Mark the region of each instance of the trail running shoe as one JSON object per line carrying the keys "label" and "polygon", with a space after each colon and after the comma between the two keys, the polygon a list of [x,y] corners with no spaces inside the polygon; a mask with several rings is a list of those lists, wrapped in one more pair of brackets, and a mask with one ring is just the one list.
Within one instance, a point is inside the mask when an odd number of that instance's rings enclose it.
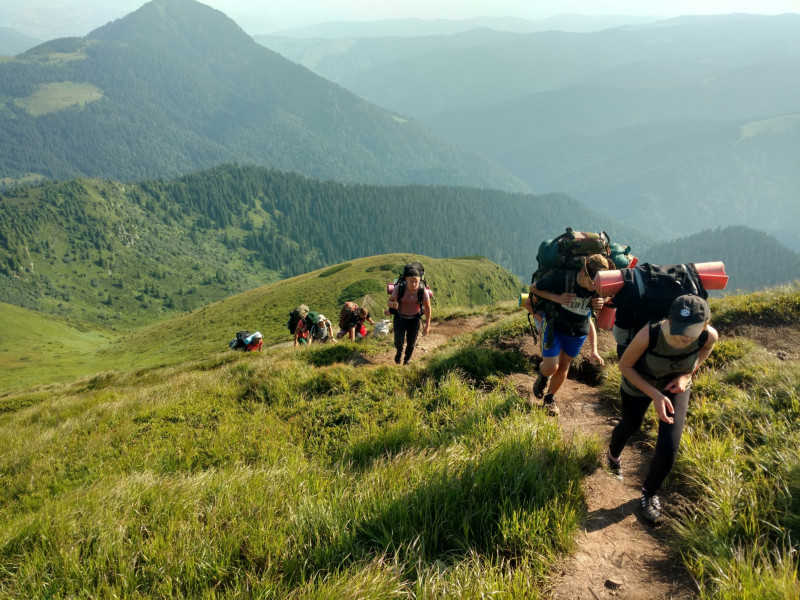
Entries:
{"label": "trail running shoe", "polygon": [[555,398],[553,394],[548,394],[544,396],[544,408],[546,409],[549,416],[557,416],[560,412],[558,407],[555,402]]}
{"label": "trail running shoe", "polygon": [[621,461],[619,460],[616,461],[611,458],[610,450],[607,450],[606,459],[606,464],[607,468],[615,478],[621,481],[623,480],[623,477],[621,465]]}
{"label": "trail running shoe", "polygon": [[536,380],[533,386],[533,393],[536,398],[541,399],[544,397],[546,388],[549,381],[549,377],[544,377],[540,371]]}
{"label": "trail running shoe", "polygon": [[648,520],[654,523],[658,522],[662,517],[662,509],[658,497],[654,494],[648,494],[643,491],[641,498],[641,504],[644,517]]}

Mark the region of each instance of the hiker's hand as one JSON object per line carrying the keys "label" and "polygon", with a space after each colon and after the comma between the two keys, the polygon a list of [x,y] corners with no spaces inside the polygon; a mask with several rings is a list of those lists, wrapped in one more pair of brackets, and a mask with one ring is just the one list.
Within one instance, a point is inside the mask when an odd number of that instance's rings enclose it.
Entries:
{"label": "hiker's hand", "polygon": [[603,359],[596,350],[591,353],[590,357],[590,361],[593,362],[598,363],[601,367],[605,364]]}
{"label": "hiker's hand", "polygon": [[429,331],[429,324],[426,323],[423,329],[422,335],[426,337]]}
{"label": "hiker's hand", "polygon": [[654,400],[654,406],[660,420],[668,424],[674,424],[674,419],[668,415],[674,414],[674,408],[670,399],[663,395],[662,395]]}
{"label": "hiker's hand", "polygon": [[576,297],[575,293],[566,292],[561,294],[557,298],[557,303],[564,305],[570,305]]}
{"label": "hiker's hand", "polygon": [[593,309],[598,310],[602,309],[602,308],[604,304],[604,298],[600,297],[594,297],[596,298],[592,298],[591,303]]}
{"label": "hiker's hand", "polygon": [[685,392],[688,388],[691,381],[691,374],[686,374],[684,375],[680,375],[676,377],[666,386],[666,390],[672,393],[678,393]]}

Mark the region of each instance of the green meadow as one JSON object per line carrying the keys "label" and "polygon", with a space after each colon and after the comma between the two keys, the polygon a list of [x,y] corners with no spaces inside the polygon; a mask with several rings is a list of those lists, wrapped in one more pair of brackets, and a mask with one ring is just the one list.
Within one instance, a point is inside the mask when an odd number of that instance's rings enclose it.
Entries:
{"label": "green meadow", "polygon": [[[484,313],[489,324],[472,334],[459,336],[407,368],[365,365],[356,358],[389,351],[388,339],[296,349],[274,346],[258,354],[225,351],[230,325],[262,328],[269,286],[240,302],[253,312],[237,314],[237,304],[225,305],[215,318],[219,334],[203,353],[194,339],[183,344],[181,360],[159,364],[155,329],[129,334],[94,355],[110,356],[122,344],[143,362],[4,394],[0,404],[0,598],[548,598],[553,565],[575,547],[575,537],[586,508],[581,481],[598,467],[605,441],[586,431],[565,441],[556,422],[530,407],[508,380],[509,373],[532,373],[532,365],[518,353],[501,349],[496,341],[525,335],[526,320],[507,306],[448,304],[440,290],[441,315]],[[797,598],[800,477],[800,369],[796,360],[781,360],[751,340],[730,335],[724,335],[698,380],[680,461],[668,484],[684,497],[665,526],[670,542],[697,582],[701,598]],[[800,312],[800,287],[786,287],[758,295],[715,299],[711,308],[721,323],[756,323],[768,313],[773,321],[796,322]],[[292,279],[298,296],[284,289],[279,313],[302,298],[328,312],[325,297],[302,296],[334,277],[344,277],[353,264]],[[611,360],[597,394],[606,402],[617,402],[618,370]],[[383,258],[365,267],[385,286],[381,265]],[[654,419],[645,426],[645,444],[654,441]],[[182,328],[166,322],[161,336]],[[92,345],[74,334],[74,344]],[[444,269],[431,280],[446,281]]]}

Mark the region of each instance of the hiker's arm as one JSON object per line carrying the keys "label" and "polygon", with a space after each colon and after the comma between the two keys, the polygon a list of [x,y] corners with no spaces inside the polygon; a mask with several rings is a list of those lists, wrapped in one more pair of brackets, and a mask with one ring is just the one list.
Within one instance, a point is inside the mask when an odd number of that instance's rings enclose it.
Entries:
{"label": "hiker's arm", "polygon": [[661,391],[656,389],[641,376],[635,369],[635,365],[641,356],[648,350],[650,333],[649,326],[644,326],[635,336],[619,360],[618,366],[621,373],[629,383],[640,390],[652,399],[655,409],[660,420],[671,425],[674,420],[669,415],[675,413],[672,403]]}
{"label": "hiker's arm", "polygon": [[432,317],[432,313],[430,299],[427,293],[425,293],[423,301],[423,306],[425,314],[425,323],[423,329],[422,335],[425,336],[428,334]]}
{"label": "hiker's arm", "polygon": [[535,284],[531,284],[530,288],[530,292],[544,299],[549,300],[562,305],[569,305],[576,296],[576,294],[566,292],[559,294],[538,289]]}
{"label": "hiker's arm", "polygon": [[588,320],[589,324],[588,340],[590,345],[590,349],[591,353],[590,360],[597,363],[601,366],[605,365],[603,358],[599,354],[597,348],[597,338],[596,329],[593,321],[590,317]]}
{"label": "hiker's arm", "polygon": [[353,326],[348,329],[348,336],[350,341],[355,341],[355,327]]}

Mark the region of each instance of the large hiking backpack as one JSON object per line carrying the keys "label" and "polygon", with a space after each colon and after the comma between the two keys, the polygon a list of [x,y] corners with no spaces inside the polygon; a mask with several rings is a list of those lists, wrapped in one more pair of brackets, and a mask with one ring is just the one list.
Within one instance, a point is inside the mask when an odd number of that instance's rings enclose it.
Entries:
{"label": "large hiking backpack", "polygon": [[420,275],[420,286],[418,290],[418,300],[420,307],[420,312],[423,312],[423,304],[426,293],[430,292],[425,277],[425,269],[421,262],[412,262],[405,265],[393,285],[393,289],[397,289],[397,295],[398,301],[405,293],[407,285],[406,278],[411,270],[416,270]]}
{"label": "large hiking backpack", "polygon": [[305,304],[301,304],[289,313],[289,319],[286,325],[292,335],[294,335],[297,324],[300,320],[306,317],[309,313],[309,309]]}
{"label": "large hiking backpack", "polygon": [[[594,254],[599,254],[605,257],[618,268],[628,267],[634,258],[630,253],[630,247],[611,243],[608,234],[602,230],[600,233],[575,231],[568,226],[564,233],[553,239],[541,242],[536,255],[537,266],[531,277],[531,285],[546,277],[561,271],[566,272],[566,292],[573,292],[577,283],[577,275],[583,266],[586,258]],[[531,293],[529,297],[534,312],[544,312],[546,317],[551,320],[557,310],[554,304]],[[529,315],[530,330],[535,340],[538,336]],[[548,329],[552,338],[552,328]]]}
{"label": "large hiking backpack", "polygon": [[611,306],[616,308],[615,327],[624,330],[630,330],[629,339],[648,322],[661,320],[667,317],[670,307],[676,298],[683,295],[696,295],[705,299],[709,296],[702,284],[700,277],[693,263],[670,265],[660,265],[648,263],[643,263],[634,267],[621,270],[624,283],[622,288],[612,299]]}
{"label": "large hiking backpack", "polygon": [[305,323],[306,327],[309,331],[315,326],[318,318],[319,313],[316,311],[310,310],[307,314],[303,319]]}
{"label": "large hiking backpack", "polygon": [[340,331],[347,331],[349,328],[351,317],[358,309],[358,305],[354,302],[345,302],[340,312],[339,321],[339,327]]}
{"label": "large hiking backpack", "polygon": [[243,350],[247,347],[247,343],[245,340],[251,336],[251,332],[245,330],[236,332],[236,337],[229,343],[229,347],[233,350]]}

